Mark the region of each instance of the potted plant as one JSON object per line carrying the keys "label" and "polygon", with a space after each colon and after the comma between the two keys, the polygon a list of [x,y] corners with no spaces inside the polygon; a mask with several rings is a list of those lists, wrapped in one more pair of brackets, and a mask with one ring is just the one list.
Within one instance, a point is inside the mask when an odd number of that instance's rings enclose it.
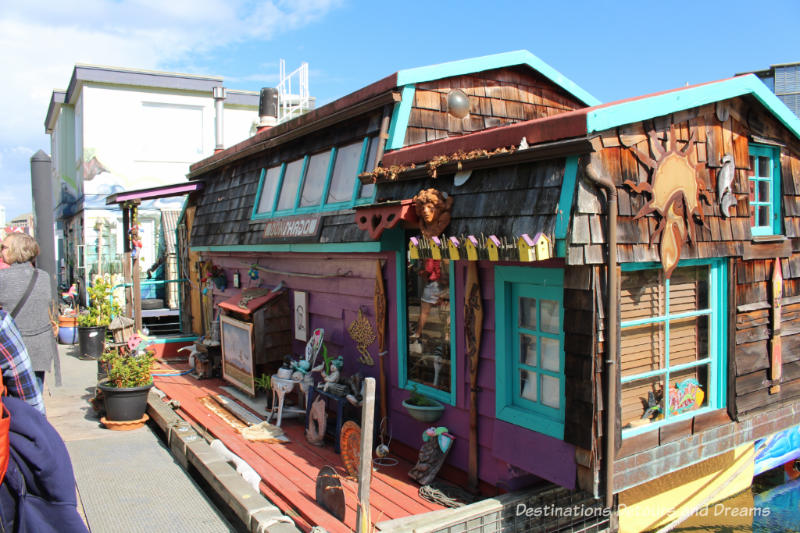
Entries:
{"label": "potted plant", "polygon": [[111,295],[112,291],[110,283],[99,275],[94,281],[93,285],[87,289],[89,297],[89,306],[87,310],[79,315],[77,321],[80,352],[80,357],[98,359],[103,352],[106,333],[107,328],[113,316],[119,313],[119,305],[113,301]]}
{"label": "potted plant", "polygon": [[271,376],[263,372],[260,377],[253,379],[257,390],[262,390],[265,392],[266,400],[266,412],[270,412],[271,408],[271,390],[272,392],[271,383]]}
{"label": "potted plant", "polygon": [[422,422],[434,422],[442,416],[444,409],[444,405],[440,402],[434,399],[425,396],[418,392],[417,385],[413,385],[410,392],[410,396],[407,400],[403,400],[402,404],[412,418]]}
{"label": "potted plant", "polygon": [[104,352],[103,361],[108,376],[98,384],[98,388],[102,391],[106,414],[103,423],[112,422],[142,421],[147,405],[147,396],[153,385],[151,369],[154,359],[153,353],[150,349],[134,350],[124,354],[120,350],[115,349]]}

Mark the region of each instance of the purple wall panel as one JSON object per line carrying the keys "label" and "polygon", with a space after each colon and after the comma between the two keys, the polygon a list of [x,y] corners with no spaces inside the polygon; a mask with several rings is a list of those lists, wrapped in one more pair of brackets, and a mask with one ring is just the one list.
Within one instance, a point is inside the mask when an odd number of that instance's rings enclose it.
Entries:
{"label": "purple wall panel", "polygon": [[526,471],[570,489],[574,489],[576,480],[575,447],[560,440],[495,419],[494,426],[494,437],[493,452],[495,456]]}

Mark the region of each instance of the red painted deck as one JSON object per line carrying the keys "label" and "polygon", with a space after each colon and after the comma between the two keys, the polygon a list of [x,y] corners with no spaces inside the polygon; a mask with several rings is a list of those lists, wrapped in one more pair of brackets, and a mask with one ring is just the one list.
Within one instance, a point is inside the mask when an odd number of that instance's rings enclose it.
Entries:
{"label": "red painted deck", "polygon": [[[334,452],[331,441],[323,447],[312,446],[305,440],[303,422],[295,419],[283,419],[282,428],[292,442],[284,444],[250,443],[197,400],[212,393],[232,396],[219,388],[227,383],[219,379],[197,380],[190,376],[171,377],[154,377],[156,386],[171,398],[179,401],[181,405],[178,413],[206,430],[254,468],[262,478],[261,491],[272,502],[293,519],[300,528],[307,532],[314,525],[324,526],[330,533],[355,531],[358,483],[356,479],[348,478],[340,456]],[[402,459],[395,467],[380,467],[373,471],[370,498],[372,523],[440,509],[439,505],[428,502],[418,496],[418,485],[406,475],[412,465]],[[315,503],[316,477],[320,469],[327,464],[333,467],[341,474],[347,509],[343,524]],[[168,373],[170,367],[164,364],[158,373]],[[180,370],[182,365],[174,365],[175,370]]]}

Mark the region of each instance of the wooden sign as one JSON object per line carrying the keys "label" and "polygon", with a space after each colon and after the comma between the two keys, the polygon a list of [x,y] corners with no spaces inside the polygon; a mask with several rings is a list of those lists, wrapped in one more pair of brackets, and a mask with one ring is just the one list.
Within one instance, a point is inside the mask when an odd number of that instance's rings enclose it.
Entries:
{"label": "wooden sign", "polygon": [[782,376],[782,348],[781,344],[782,296],[782,282],[783,282],[780,258],[776,258],[774,261],[771,283],[771,295],[772,299],[771,320],[770,359],[770,378],[774,383],[769,389],[769,394],[774,394],[780,391],[780,380]]}
{"label": "wooden sign", "polygon": [[314,238],[319,235],[321,228],[321,219],[320,215],[304,215],[306,216],[288,217],[269,220],[266,222],[263,237],[268,240],[295,240],[299,238]]}

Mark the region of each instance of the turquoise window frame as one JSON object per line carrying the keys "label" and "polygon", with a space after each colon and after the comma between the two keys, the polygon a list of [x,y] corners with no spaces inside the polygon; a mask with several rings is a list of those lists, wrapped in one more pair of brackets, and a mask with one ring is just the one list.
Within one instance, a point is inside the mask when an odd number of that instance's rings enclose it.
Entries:
{"label": "turquoise window frame", "polygon": [[[563,288],[564,270],[558,269],[506,266],[497,266],[494,272],[495,309],[496,379],[496,418],[562,440],[564,436],[566,395],[565,390],[566,377],[565,373]],[[550,372],[541,368],[541,343],[537,342],[537,368],[528,367],[520,362],[518,334],[529,334],[535,331],[518,326],[519,297],[531,297],[537,299],[537,329],[541,323],[539,302],[543,299],[558,301],[560,332],[552,335],[536,330],[536,337],[559,338],[559,372]],[[534,370],[539,375],[548,375],[559,378],[559,409],[521,398],[518,373],[522,369]],[[541,398],[541,386],[537,384],[538,398]]]}
{"label": "turquoise window frame", "polygon": [[[754,201],[750,201],[750,207],[755,223],[751,228],[752,236],[775,235],[782,235],[781,224],[782,220],[781,211],[781,186],[780,163],[780,148],[766,145],[750,144],[749,149],[749,155],[753,157],[755,168],[752,168],[753,176],[748,176],[748,181],[754,182]],[[767,157],[770,161],[772,173],[768,179],[759,175],[760,169],[758,165],[759,157]],[[770,198],[766,199],[759,198],[758,182],[765,181],[770,183]],[[759,220],[758,208],[762,206],[769,207],[771,220],[766,224]]]}
{"label": "turquoise window frame", "polygon": [[[697,259],[680,261],[676,268],[695,266],[709,266],[709,309],[670,315],[669,310],[669,297],[666,298],[666,314],[662,316],[620,322],[620,329],[625,327],[657,322],[664,322],[668,325],[670,319],[707,315],[710,319],[709,328],[709,357],[705,359],[669,368],[669,329],[665,338],[666,370],[658,370],[622,377],[621,384],[665,374],[669,383],[669,371],[678,371],[695,366],[704,366],[708,360],[709,390],[705,391],[708,406],[676,415],[670,415],[667,409],[663,420],[653,422],[636,428],[622,429],[622,438],[627,438],[651,431],[667,424],[691,418],[697,415],[725,407],[727,403],[727,301],[728,265],[726,259]],[[628,272],[661,268],[661,263],[626,263],[620,266],[623,272]],[[664,283],[669,291],[669,278]]]}
{"label": "turquoise window frame", "polygon": [[356,174],[354,180],[353,193],[350,200],[345,202],[327,202],[338,146],[329,147],[330,155],[322,194],[319,205],[300,207],[302,191],[306,181],[310,156],[326,152],[324,151],[303,155],[303,164],[297,188],[293,207],[288,209],[277,209],[283,187],[287,164],[290,163],[285,161],[280,164],[281,168],[273,204],[268,211],[258,212],[258,208],[264,191],[264,184],[268,168],[262,168],[260,175],[256,196],[251,215],[251,220],[259,220],[280,217],[352,208],[357,205],[368,204],[374,201],[375,193],[365,198],[359,198],[361,183],[357,176],[363,172],[367,163],[366,158],[368,154],[370,140],[376,136],[370,135],[361,139],[362,147]]}
{"label": "turquoise window frame", "polygon": [[450,373],[450,392],[443,391],[409,379],[407,372],[408,352],[408,321],[406,287],[407,253],[403,251],[396,254],[396,274],[398,281],[397,285],[398,319],[397,329],[398,333],[398,385],[401,389],[410,390],[416,386],[419,393],[450,405],[456,405],[457,395],[457,374],[456,329],[455,304],[461,291],[456,292],[455,275],[455,260],[450,260],[449,267],[450,321],[450,352],[451,356]]}

